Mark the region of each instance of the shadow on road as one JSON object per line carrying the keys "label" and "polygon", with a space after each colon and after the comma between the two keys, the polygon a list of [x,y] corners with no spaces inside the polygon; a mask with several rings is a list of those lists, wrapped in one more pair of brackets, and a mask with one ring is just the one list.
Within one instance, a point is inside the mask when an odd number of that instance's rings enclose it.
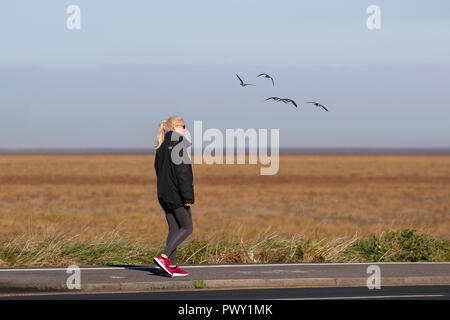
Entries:
{"label": "shadow on road", "polygon": [[149,272],[150,275],[153,275],[165,277],[169,277],[164,271],[157,267],[144,266],[124,265],[108,265],[108,267],[119,267],[124,268],[130,270],[135,270],[140,271]]}

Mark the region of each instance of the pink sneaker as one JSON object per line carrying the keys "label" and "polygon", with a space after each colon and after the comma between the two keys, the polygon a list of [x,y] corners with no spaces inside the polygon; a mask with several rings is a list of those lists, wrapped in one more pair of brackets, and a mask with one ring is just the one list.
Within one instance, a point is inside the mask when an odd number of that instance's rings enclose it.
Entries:
{"label": "pink sneaker", "polygon": [[161,254],[154,258],[154,260],[158,266],[170,276],[173,276],[174,270],[175,269],[170,268],[170,260],[167,258],[163,258]]}
{"label": "pink sneaker", "polygon": [[182,277],[190,275],[185,271],[180,268],[179,265],[176,265],[176,267],[172,269],[171,269],[173,273],[172,276],[175,277]]}

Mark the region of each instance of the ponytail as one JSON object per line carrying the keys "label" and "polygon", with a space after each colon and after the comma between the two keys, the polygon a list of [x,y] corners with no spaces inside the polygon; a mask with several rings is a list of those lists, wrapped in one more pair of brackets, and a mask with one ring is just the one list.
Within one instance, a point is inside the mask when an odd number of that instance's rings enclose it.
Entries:
{"label": "ponytail", "polygon": [[164,133],[166,129],[165,129],[167,124],[167,120],[162,120],[159,125],[157,137],[157,146],[154,148],[157,149],[160,147],[164,140]]}
{"label": "ponytail", "polygon": [[172,116],[166,120],[162,120],[159,125],[157,137],[157,146],[154,148],[157,149],[160,147],[164,140],[164,135],[165,131],[171,129],[175,124],[179,122],[182,118],[178,116]]}

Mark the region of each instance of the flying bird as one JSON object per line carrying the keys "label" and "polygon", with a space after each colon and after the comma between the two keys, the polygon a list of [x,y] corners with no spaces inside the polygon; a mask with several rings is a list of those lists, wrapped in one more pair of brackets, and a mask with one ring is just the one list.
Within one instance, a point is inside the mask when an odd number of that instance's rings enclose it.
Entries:
{"label": "flying bird", "polygon": [[248,86],[248,85],[255,86],[254,84],[250,84],[244,83],[242,79],[236,74],[237,78],[239,79],[241,83],[239,84],[243,87]]}
{"label": "flying bird", "polygon": [[264,100],[266,101],[271,99],[277,101],[277,102],[281,101],[285,103],[292,103],[296,108],[297,106],[297,105],[294,100],[292,100],[288,98],[271,97],[268,98]]}
{"label": "flying bird", "polygon": [[265,78],[270,78],[273,84],[274,87],[274,82],[273,78],[269,75],[265,73],[262,73],[260,74],[256,77],[263,76],[264,74]]}
{"label": "flying bird", "polygon": [[305,102],[307,103],[311,103],[315,105],[313,106],[320,107],[321,107],[328,112],[328,109],[323,106],[322,104],[315,102]]}
{"label": "flying bird", "polygon": [[294,100],[292,100],[288,98],[284,98],[280,100],[286,103],[292,103],[296,108],[297,106],[297,105]]}
{"label": "flying bird", "polygon": [[278,97],[270,97],[264,100],[266,101],[272,99],[278,102],[279,101],[283,100],[282,99]]}

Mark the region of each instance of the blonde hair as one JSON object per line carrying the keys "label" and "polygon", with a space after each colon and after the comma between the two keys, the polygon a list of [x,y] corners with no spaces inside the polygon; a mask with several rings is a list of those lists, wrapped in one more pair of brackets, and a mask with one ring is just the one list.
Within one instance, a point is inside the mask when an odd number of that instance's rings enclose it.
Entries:
{"label": "blonde hair", "polygon": [[175,115],[170,117],[166,120],[162,120],[159,125],[157,137],[157,143],[158,143],[155,149],[157,149],[160,147],[164,140],[164,136],[165,130],[169,130],[177,124],[184,120],[180,117]]}

